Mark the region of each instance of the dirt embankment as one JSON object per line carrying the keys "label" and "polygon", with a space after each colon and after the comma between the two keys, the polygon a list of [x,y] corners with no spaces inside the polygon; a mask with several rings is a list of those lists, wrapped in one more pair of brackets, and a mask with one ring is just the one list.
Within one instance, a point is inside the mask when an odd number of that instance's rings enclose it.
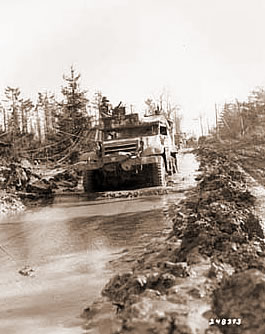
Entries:
{"label": "dirt embankment", "polygon": [[80,173],[76,171],[70,166],[64,166],[57,168],[52,168],[52,166],[37,165],[31,164],[28,160],[24,159],[17,161],[10,161],[1,159],[0,164],[0,215],[11,213],[23,210],[25,205],[27,206],[36,205],[52,198],[57,193],[81,191],[78,187],[80,182]]}
{"label": "dirt embankment", "polygon": [[193,334],[228,333],[261,334],[265,332],[264,316],[265,312],[265,249],[262,223],[255,214],[255,198],[249,191],[245,175],[238,167],[224,156],[207,149],[199,149],[197,153],[200,163],[200,174],[197,178],[197,187],[188,192],[186,198],[176,208],[172,231],[167,238],[146,247],[146,252],[134,262],[130,271],[117,275],[107,284],[102,292],[104,299],[95,303],[86,309],[83,315],[87,319],[86,330],[90,333],[126,333]]}
{"label": "dirt embankment", "polygon": [[257,136],[248,138],[242,138],[239,140],[229,140],[221,141],[214,140],[210,143],[206,143],[213,149],[224,154],[243,168],[248,173],[264,186],[265,186],[265,143],[264,136]]}
{"label": "dirt embankment", "polygon": [[2,191],[1,193],[0,191],[0,216],[3,215],[12,213],[16,213],[20,211],[23,211],[25,207],[23,203],[21,201],[15,194],[7,193]]}

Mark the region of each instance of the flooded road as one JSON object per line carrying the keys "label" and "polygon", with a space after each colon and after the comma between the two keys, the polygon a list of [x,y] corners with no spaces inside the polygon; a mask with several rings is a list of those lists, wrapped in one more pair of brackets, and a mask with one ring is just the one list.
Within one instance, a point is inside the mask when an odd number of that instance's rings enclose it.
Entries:
{"label": "flooded road", "polygon": [[[11,334],[47,334],[82,333],[82,320],[79,316],[84,309],[98,297],[103,286],[114,273],[109,261],[117,258],[126,252],[144,246],[150,239],[161,236],[161,231],[170,227],[171,223],[172,206],[184,197],[183,193],[169,195],[146,197],[134,199],[108,199],[91,201],[83,197],[64,197],[58,198],[49,206],[31,209],[15,216],[2,218],[0,222],[0,244],[9,254],[0,249],[1,266],[0,271],[0,333]],[[193,184],[193,174],[198,165],[191,154],[186,154],[181,161],[179,167],[182,171],[178,176],[180,181],[188,187]],[[25,264],[35,269],[33,278],[21,276],[18,272]]]}

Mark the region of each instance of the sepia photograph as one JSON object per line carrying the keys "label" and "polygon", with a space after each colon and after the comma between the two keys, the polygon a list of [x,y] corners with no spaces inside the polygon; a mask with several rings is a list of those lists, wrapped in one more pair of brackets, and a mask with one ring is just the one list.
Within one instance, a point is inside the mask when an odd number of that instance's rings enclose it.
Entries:
{"label": "sepia photograph", "polygon": [[265,98],[265,2],[260,0],[0,0],[0,314],[0,334],[265,334]]}

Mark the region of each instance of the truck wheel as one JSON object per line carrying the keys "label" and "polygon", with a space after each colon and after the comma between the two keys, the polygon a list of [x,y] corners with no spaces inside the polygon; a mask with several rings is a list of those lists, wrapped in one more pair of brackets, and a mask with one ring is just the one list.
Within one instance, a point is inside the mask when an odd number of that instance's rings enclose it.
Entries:
{"label": "truck wheel", "polygon": [[153,164],[152,174],[153,178],[153,185],[156,186],[161,186],[165,187],[166,185],[166,173],[165,168],[164,161],[162,158],[159,160],[160,161]]}
{"label": "truck wheel", "polygon": [[84,171],[83,176],[83,185],[84,191],[89,193],[93,192],[93,171],[91,170],[87,170],[89,171]]}

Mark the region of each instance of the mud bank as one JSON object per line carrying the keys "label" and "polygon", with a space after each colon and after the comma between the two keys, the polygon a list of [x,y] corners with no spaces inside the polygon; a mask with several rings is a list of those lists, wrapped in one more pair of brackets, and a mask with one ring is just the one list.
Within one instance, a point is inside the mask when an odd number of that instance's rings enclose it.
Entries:
{"label": "mud bank", "polygon": [[197,186],[188,192],[186,197],[175,209],[175,215],[172,221],[172,230],[168,235],[146,246],[146,251],[132,263],[131,269],[112,278],[102,291],[102,298],[84,310],[83,316],[87,319],[86,333],[161,333],[174,334],[233,333],[265,333],[263,317],[265,312],[264,300],[265,282],[265,254],[264,235],[260,220],[255,214],[255,198],[248,189],[246,177],[236,164],[229,162],[225,156],[206,149],[197,149],[197,156],[200,162],[200,174],[197,178]]}
{"label": "mud bank", "polygon": [[71,166],[67,165],[55,168],[54,166],[44,165],[35,165],[24,159],[17,161],[9,161],[1,159],[0,164],[0,188],[14,193],[15,192],[24,200],[38,200],[42,198],[47,198],[52,197],[57,193],[62,193],[66,192],[71,193],[81,190],[78,188],[81,177],[80,173]]}
{"label": "mud bank", "polygon": [[14,194],[7,193],[2,191],[0,194],[0,216],[2,216],[8,214],[16,213],[24,210],[25,208],[24,204],[21,201],[19,197]]}

